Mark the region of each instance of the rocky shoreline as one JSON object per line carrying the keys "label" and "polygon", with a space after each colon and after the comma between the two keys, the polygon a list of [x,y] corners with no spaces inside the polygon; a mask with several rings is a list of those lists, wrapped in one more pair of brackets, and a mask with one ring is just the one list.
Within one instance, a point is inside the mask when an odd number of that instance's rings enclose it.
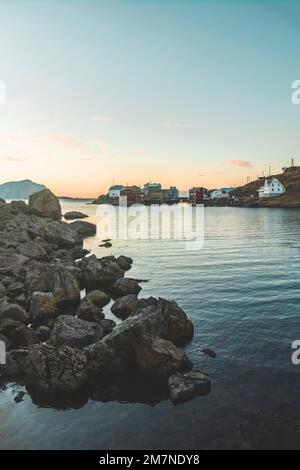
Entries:
{"label": "rocky shoreline", "polygon": [[[31,394],[56,396],[78,394],[88,386],[94,392],[100,384],[109,389],[109,384],[118,382],[122,376],[140,378],[154,387],[158,383],[165,387],[173,404],[210,392],[211,383],[207,373],[192,371],[193,365],[181,347],[193,338],[193,324],[176,302],[159,298],[139,298],[141,288],[138,281],[125,276],[132,266],[133,260],[125,256],[107,256],[99,259],[83,248],[84,238],[96,235],[96,226],[80,219],[70,223],[63,222],[59,200],[47,189],[31,195],[28,204],[18,201],[10,203],[0,202],[0,340],[6,344],[6,363],[0,366],[1,380],[13,380],[24,383]],[[112,301],[111,312],[122,321],[118,324],[104,317],[103,308]],[[75,218],[81,218],[80,214],[75,214]]]}

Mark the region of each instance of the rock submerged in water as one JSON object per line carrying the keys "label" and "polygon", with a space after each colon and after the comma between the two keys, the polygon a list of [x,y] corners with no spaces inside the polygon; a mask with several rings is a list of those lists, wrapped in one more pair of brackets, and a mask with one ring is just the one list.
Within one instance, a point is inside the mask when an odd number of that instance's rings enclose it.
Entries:
{"label": "rock submerged in water", "polygon": [[149,377],[157,379],[163,379],[168,378],[177,371],[186,371],[192,369],[192,363],[187,358],[183,350],[177,347],[172,343],[157,336],[143,335],[139,339],[135,344],[136,362],[139,372]]}
{"label": "rock submerged in water", "polygon": [[190,400],[195,397],[201,395],[203,396],[209,394],[211,389],[211,381],[208,375],[204,373],[198,372],[189,372],[184,374],[178,373],[172,375],[169,379],[169,389],[171,401],[175,404],[181,403]]}
{"label": "rock submerged in water", "polygon": [[88,215],[85,214],[81,212],[76,211],[72,211],[64,214],[64,219],[67,220],[74,220],[88,218]]}

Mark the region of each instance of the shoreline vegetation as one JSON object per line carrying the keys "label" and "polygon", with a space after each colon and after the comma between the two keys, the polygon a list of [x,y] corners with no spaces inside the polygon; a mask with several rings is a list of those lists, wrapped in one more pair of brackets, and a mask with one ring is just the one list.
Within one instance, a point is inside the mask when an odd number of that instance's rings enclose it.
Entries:
{"label": "shoreline vegetation", "polygon": [[[24,384],[34,400],[40,403],[54,403],[60,396],[69,399],[76,396],[80,403],[90,396],[105,400],[129,400],[152,402],[170,398],[174,404],[210,393],[211,383],[209,376],[201,371],[193,371],[193,365],[184,352],[183,346],[192,340],[194,327],[184,311],[173,301],[160,298],[139,298],[141,287],[137,280],[125,276],[131,268],[133,260],[125,256],[107,256],[98,258],[83,248],[84,239],[96,235],[96,225],[82,220],[67,223],[63,221],[59,199],[47,188],[30,196],[28,204],[22,201],[0,202],[1,225],[0,230],[0,341],[6,346],[6,363],[0,365],[0,382],[5,384],[12,380]],[[106,318],[102,308],[111,304],[111,310],[120,324]],[[75,219],[82,219],[85,214],[73,213]],[[22,401],[21,395],[15,401]],[[145,398],[145,383],[147,390]]]}

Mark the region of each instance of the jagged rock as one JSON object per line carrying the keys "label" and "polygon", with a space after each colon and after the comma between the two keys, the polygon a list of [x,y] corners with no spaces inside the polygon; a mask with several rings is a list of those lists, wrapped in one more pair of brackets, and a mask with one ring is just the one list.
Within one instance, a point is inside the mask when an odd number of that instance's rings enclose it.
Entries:
{"label": "jagged rock", "polygon": [[80,290],[78,281],[69,270],[65,267],[53,264],[36,264],[27,272],[26,279],[26,287],[28,295],[38,292],[52,293],[55,299],[55,303],[57,306],[68,305],[79,303],[80,299]]}
{"label": "jagged rock", "polygon": [[84,279],[84,283],[88,291],[99,289],[106,289],[110,286],[120,277],[125,274],[114,261],[110,259],[105,259],[98,260],[96,256],[93,255],[89,257],[82,260],[79,264],[80,269],[82,270]]}
{"label": "jagged rock", "polygon": [[49,218],[55,220],[60,220],[62,215],[61,211],[61,207],[58,198],[48,189],[44,189],[44,190],[34,193],[30,195],[28,205],[30,213],[40,217],[44,217]]}
{"label": "jagged rock", "polygon": [[123,297],[118,298],[114,303],[111,308],[112,313],[113,313],[118,317],[122,319],[124,319],[128,317],[132,312],[138,303],[139,302],[138,297],[134,294],[130,294]]}
{"label": "jagged rock", "polygon": [[138,282],[132,279],[128,278],[121,278],[116,281],[110,289],[112,294],[114,298],[117,298],[126,296],[130,294],[133,294],[138,295],[141,290],[141,288],[138,283]]}
{"label": "jagged rock", "polygon": [[77,246],[82,244],[82,237],[78,235],[78,233],[70,228],[70,224],[60,221],[52,221],[45,224],[40,223],[31,225],[29,229],[29,232],[32,237],[38,237],[44,239],[45,241],[53,246],[54,245],[61,249],[71,249]]}
{"label": "jagged rock", "polygon": [[3,297],[5,297],[6,293],[6,290],[4,286],[2,286],[4,285],[0,283],[0,298]]}
{"label": "jagged rock", "polygon": [[14,209],[18,210],[18,211],[23,213],[24,214],[29,214],[29,210],[28,205],[23,201],[21,200],[11,201],[11,207]]}
{"label": "jagged rock", "polygon": [[48,340],[51,334],[51,329],[47,326],[42,325],[37,328],[37,333],[39,337],[40,341],[44,342]]}
{"label": "jagged rock", "polygon": [[79,220],[69,224],[69,227],[74,231],[80,236],[83,238],[92,236],[96,235],[97,231],[97,229],[96,225],[85,221],[79,221]]}
{"label": "jagged rock", "polygon": [[0,333],[1,333],[7,337],[9,338],[9,337],[14,330],[20,326],[24,325],[23,324],[22,322],[9,319],[3,319],[1,320],[0,321]]}
{"label": "jagged rock", "polygon": [[6,204],[6,203],[5,199],[1,198],[0,199],[0,204]]}
{"label": "jagged rock", "polygon": [[17,276],[23,269],[26,264],[29,260],[29,258],[19,254],[13,253],[1,253],[0,251],[0,276],[7,275]]}
{"label": "jagged rock", "polygon": [[31,328],[27,326],[23,325],[15,329],[14,329],[9,338],[11,345],[12,349],[28,349],[34,345],[35,344],[39,343],[39,339],[37,333]]}
{"label": "jagged rock", "polygon": [[27,324],[28,322],[28,316],[26,312],[22,307],[17,304],[10,303],[7,299],[3,298],[4,299],[0,299],[0,323],[4,320],[11,320],[18,321],[22,323]]}
{"label": "jagged rock", "polygon": [[47,325],[50,319],[56,318],[58,314],[58,310],[56,307],[56,300],[53,294],[51,293],[38,292],[34,292],[31,296],[30,307],[29,306],[30,316],[30,320],[36,325]]}
{"label": "jagged rock", "polygon": [[88,218],[88,215],[85,214],[81,212],[75,211],[71,211],[64,214],[64,216],[65,220],[74,220],[79,219]]}
{"label": "jagged rock", "polygon": [[47,344],[40,344],[32,348],[29,352],[25,365],[25,375],[26,383],[35,390],[40,392],[53,394],[67,392],[74,392],[79,390],[84,386],[88,379],[87,359],[84,353],[75,350],[67,346],[59,349]]}
{"label": "jagged rock", "polygon": [[98,290],[94,290],[96,291],[90,291],[85,297],[95,305],[100,308],[104,307],[106,305],[110,302],[110,298],[105,292]]}
{"label": "jagged rock", "polygon": [[112,243],[110,242],[106,242],[104,243],[99,245],[99,247],[110,248],[112,247]]}
{"label": "jagged rock", "polygon": [[77,313],[78,318],[90,322],[100,322],[98,321],[104,318],[104,316],[103,311],[88,299],[86,298],[81,301],[81,302],[78,308]]}
{"label": "jagged rock", "polygon": [[127,257],[123,255],[122,255],[117,258],[117,262],[121,269],[125,271],[127,271],[131,269],[133,262],[133,260],[129,257]]}
{"label": "jagged rock", "polygon": [[10,282],[6,284],[6,290],[7,296],[12,297],[10,298],[15,298],[22,294],[24,292],[24,288],[25,288],[23,283],[19,282],[13,278],[12,278]]}
{"label": "jagged rock", "polygon": [[94,323],[82,320],[69,315],[63,315],[58,318],[52,330],[49,340],[49,344],[56,347],[67,346],[80,349],[90,344],[97,342],[103,337],[104,331],[101,325],[97,323]]}
{"label": "jagged rock", "polygon": [[123,351],[119,351],[116,355],[116,351],[101,341],[100,341],[85,348],[84,349],[87,358],[89,371],[92,372],[97,373],[97,376],[102,375],[115,375],[124,371],[124,364],[126,364],[127,358]]}
{"label": "jagged rock", "polygon": [[169,341],[167,341],[157,336],[144,335],[139,338],[134,347],[136,355],[136,364],[139,371],[141,374],[157,379],[169,378],[170,376],[178,371],[184,371],[191,370],[192,365],[186,356],[183,350],[178,348]]}
{"label": "jagged rock", "polygon": [[172,375],[169,379],[169,389],[171,401],[175,404],[186,401],[190,400],[196,396],[209,394],[211,389],[211,382],[209,377],[207,374],[198,372],[189,372],[184,374],[178,373]]}
{"label": "jagged rock", "polygon": [[147,306],[138,311],[135,315],[131,316],[115,327],[112,333],[105,337],[103,340],[108,345],[117,351],[122,350],[132,351],[132,346],[143,334],[148,334],[161,337],[176,344],[179,344],[192,338],[193,332],[193,324],[187,317],[184,311],[178,306],[176,302],[163,299],[152,299],[156,301],[153,305]]}
{"label": "jagged rock", "polygon": [[103,329],[104,333],[103,332],[103,337],[104,337],[110,333],[112,332],[116,325],[116,324],[113,320],[107,319],[102,319],[100,323]]}
{"label": "jagged rock", "polygon": [[38,243],[34,241],[30,241],[17,247],[17,251],[18,253],[31,259],[42,260],[46,260],[47,258],[47,254],[44,248]]}
{"label": "jagged rock", "polygon": [[28,350],[17,349],[19,350],[15,350],[9,351],[6,355],[6,364],[0,364],[0,373],[5,377],[18,377],[23,376],[25,363],[28,355]]}

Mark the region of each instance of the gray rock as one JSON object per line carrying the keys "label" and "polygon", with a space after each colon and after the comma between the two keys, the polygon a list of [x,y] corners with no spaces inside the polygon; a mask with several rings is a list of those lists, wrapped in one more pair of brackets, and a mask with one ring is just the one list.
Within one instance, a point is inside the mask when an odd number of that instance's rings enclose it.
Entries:
{"label": "gray rock", "polygon": [[88,299],[86,298],[81,301],[81,302],[78,308],[77,313],[78,318],[90,322],[100,322],[98,321],[104,318],[104,316],[103,311]]}
{"label": "gray rock", "polygon": [[167,341],[157,336],[144,335],[135,343],[136,362],[139,372],[149,377],[157,379],[163,379],[168,378],[173,374],[179,371],[191,370],[192,364],[187,359],[183,350],[178,348],[169,341]]}
{"label": "gray rock", "polygon": [[17,246],[17,251],[18,253],[31,259],[42,260],[46,260],[47,258],[47,254],[44,248],[38,243],[34,241],[30,241],[26,243],[21,245]]}
{"label": "gray rock", "polygon": [[122,255],[117,258],[117,262],[121,269],[125,271],[127,271],[131,269],[133,262],[134,261],[130,258],[123,255]]}
{"label": "gray rock", "polygon": [[19,254],[13,253],[1,253],[0,251],[0,276],[7,275],[17,276],[23,269],[26,264],[29,260],[29,258]]}
{"label": "gray rock", "polygon": [[39,343],[39,338],[36,332],[31,328],[27,326],[23,325],[15,329],[14,329],[9,338],[11,345],[12,349],[28,349],[31,347],[35,344]]}
{"label": "gray rock", "polygon": [[24,370],[25,364],[28,354],[28,350],[17,349],[19,350],[15,350],[9,351],[6,355],[6,364],[0,364],[0,373],[5,377],[20,377],[24,375]]}
{"label": "gray rock", "polygon": [[126,296],[130,294],[138,295],[141,290],[141,288],[138,283],[138,282],[132,279],[128,278],[121,278],[116,281],[110,289],[112,294],[114,298],[117,298]]}
{"label": "gray rock", "polygon": [[40,340],[40,341],[44,342],[48,340],[51,334],[51,329],[47,326],[42,325],[37,328],[37,333]]}
{"label": "gray rock", "polygon": [[28,323],[28,316],[26,312],[22,307],[17,304],[14,304],[7,301],[7,299],[3,298],[4,299],[0,299],[0,323],[4,320],[11,320],[20,322],[26,324]]}
{"label": "gray rock", "polygon": [[124,355],[122,351],[118,351],[116,355],[116,351],[101,341],[100,341],[85,348],[84,349],[87,358],[89,371],[97,374],[97,376],[116,375],[120,373],[124,372],[124,365],[127,361],[126,355]]}
{"label": "gray rock", "polygon": [[44,190],[34,193],[30,195],[28,204],[29,208],[29,212],[39,217],[44,217],[49,218],[55,220],[60,220],[62,215],[61,211],[61,207],[58,198],[48,189],[44,189]]}
{"label": "gray rock", "polygon": [[182,374],[177,373],[169,378],[169,389],[171,401],[175,404],[186,401],[190,400],[196,396],[205,395],[209,394],[211,390],[211,381],[208,375],[204,373],[198,372],[190,372]]}
{"label": "gray rock", "polygon": [[38,292],[34,292],[31,296],[30,307],[29,306],[30,316],[30,320],[36,325],[47,325],[49,320],[56,318],[58,314],[58,310],[56,307],[56,300],[53,294],[51,293]]}
{"label": "gray rock", "polygon": [[94,323],[82,320],[69,315],[63,315],[58,318],[52,330],[49,340],[49,344],[56,347],[67,346],[79,349],[98,341],[103,337],[104,331],[101,325],[97,323]]}
{"label": "gray rock", "polygon": [[0,199],[0,204],[6,204],[6,203],[5,199],[1,198]]}
{"label": "gray rock", "polygon": [[130,294],[123,297],[118,298],[114,303],[111,308],[112,313],[114,313],[118,318],[119,316],[122,320],[126,318],[131,314],[138,303],[139,302],[138,297],[134,294]]}
{"label": "gray rock", "polygon": [[72,211],[64,214],[65,221],[66,220],[74,220],[79,219],[88,218],[88,215],[85,214],[81,212],[76,211]]}
{"label": "gray rock", "polygon": [[29,209],[27,204],[24,201],[20,200],[15,200],[17,201],[12,201],[11,204],[12,208],[17,210],[27,215],[29,213]]}
{"label": "gray rock", "polygon": [[97,229],[96,225],[85,221],[79,221],[79,220],[69,224],[69,227],[74,231],[80,236],[84,238],[96,235],[97,231]]}
{"label": "gray rock", "polygon": [[24,367],[26,383],[35,390],[44,393],[54,394],[58,393],[75,392],[79,390],[86,384],[88,377],[87,359],[85,354],[69,347],[65,347],[58,349],[47,344],[41,344],[34,347],[30,350]]}
{"label": "gray rock", "polygon": [[20,326],[24,325],[23,324],[22,322],[9,319],[3,319],[1,320],[0,321],[0,333],[1,333],[7,337],[9,338],[9,337],[14,330]]}
{"label": "gray rock", "polygon": [[63,266],[52,264],[36,264],[27,272],[26,279],[26,284],[27,294],[30,295],[36,292],[52,293],[55,299],[55,305],[60,306],[73,305],[79,303],[80,299],[80,290],[79,283],[70,270]]}
{"label": "gray rock", "polygon": [[124,275],[124,271],[120,270],[119,266],[114,261],[105,259],[98,260],[96,256],[93,255],[89,257],[82,260],[79,264],[79,266],[83,273],[84,283],[88,291],[99,289],[106,289],[112,285],[120,276]]}
{"label": "gray rock", "polygon": [[94,290],[96,291],[90,291],[85,297],[95,305],[100,308],[104,307],[106,305],[110,302],[110,298],[105,292],[98,290]]}

